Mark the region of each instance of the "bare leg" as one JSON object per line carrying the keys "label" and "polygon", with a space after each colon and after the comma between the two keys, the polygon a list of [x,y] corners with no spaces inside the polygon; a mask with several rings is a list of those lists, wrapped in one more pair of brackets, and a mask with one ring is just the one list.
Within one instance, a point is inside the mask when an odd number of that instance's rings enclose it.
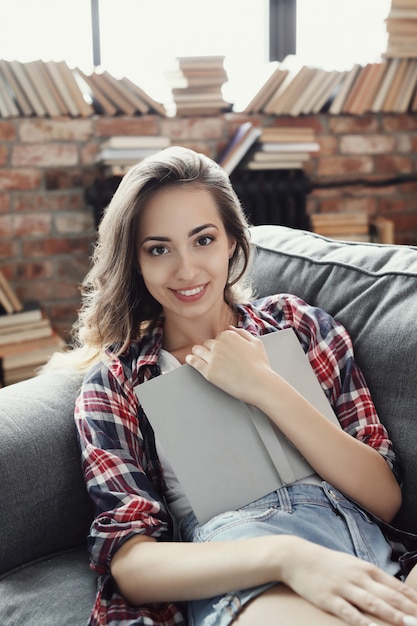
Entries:
{"label": "bare leg", "polygon": [[409,574],[405,582],[415,589],[417,589],[417,566],[416,564]]}
{"label": "bare leg", "polygon": [[249,603],[238,617],[233,623],[237,626],[252,626],[255,624],[261,624],[267,626],[344,626],[344,623],[338,618],[324,612],[299,596],[282,583],[273,587],[262,594]]}
{"label": "bare leg", "polygon": [[[257,623],[266,626],[298,626],[302,625],[315,626],[344,626],[345,622],[334,616],[324,612],[299,596],[286,586],[279,583],[256,598],[246,606],[238,617],[233,623],[237,626],[252,626]],[[406,583],[417,590],[417,565],[408,576]],[[387,622],[370,616],[369,621],[380,626],[388,626]]]}

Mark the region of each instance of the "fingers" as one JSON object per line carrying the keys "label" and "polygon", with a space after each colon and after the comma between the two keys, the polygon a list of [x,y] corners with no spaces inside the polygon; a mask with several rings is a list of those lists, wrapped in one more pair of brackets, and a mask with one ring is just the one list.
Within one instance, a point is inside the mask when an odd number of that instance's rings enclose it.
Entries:
{"label": "fingers", "polygon": [[375,626],[374,619],[383,620],[384,624],[411,626],[417,626],[417,596],[416,592],[393,577],[372,566],[364,575],[358,576],[354,583],[345,585],[342,593],[332,598],[331,605],[328,609],[342,619],[353,626]]}
{"label": "fingers", "polygon": [[365,626],[388,625],[417,626],[417,594],[415,590],[372,564],[342,553],[321,552],[321,556],[312,546],[306,546],[303,553],[307,559],[309,575],[307,580],[299,569],[291,567],[284,580],[298,593],[327,612],[336,616],[351,626]]}
{"label": "fingers", "polygon": [[221,352],[223,347],[227,353],[227,350],[233,350],[237,335],[248,341],[254,340],[258,342],[257,338],[252,336],[248,331],[230,326],[227,330],[222,332],[214,339],[208,339],[202,344],[193,345],[191,355],[187,355],[186,362],[202,372],[206,369],[204,363],[209,364],[213,357]]}

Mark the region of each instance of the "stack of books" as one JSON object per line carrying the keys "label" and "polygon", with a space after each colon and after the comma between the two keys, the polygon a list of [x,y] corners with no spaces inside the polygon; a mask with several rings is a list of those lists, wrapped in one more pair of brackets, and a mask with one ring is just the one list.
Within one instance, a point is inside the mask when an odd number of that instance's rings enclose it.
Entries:
{"label": "stack of books", "polygon": [[66,345],[64,341],[53,329],[49,320],[40,307],[35,304],[24,306],[1,271],[0,272],[0,386],[9,385],[34,376],[38,368],[45,364],[54,353],[63,350]]}
{"label": "stack of books", "polygon": [[170,138],[165,136],[114,136],[102,143],[96,159],[97,163],[104,168],[106,174],[116,176],[123,176],[130,167],[145,158],[170,145]]}
{"label": "stack of books", "polygon": [[119,79],[115,79],[108,71],[94,72],[88,75],[83,72],[80,68],[76,68],[74,72],[77,79],[82,88],[83,92],[91,101],[96,111],[111,116],[119,114],[133,115],[140,114],[156,113],[164,117],[168,114],[163,105],[154,99],[136,84],[126,77]]}
{"label": "stack of books", "polygon": [[385,244],[394,244],[395,240],[394,233],[394,223],[389,219],[382,217],[370,218],[367,213],[359,212],[343,212],[341,213],[329,212],[327,213],[318,213],[310,215],[311,227],[312,231],[328,238],[349,241],[354,241],[375,242]]}
{"label": "stack of books", "polygon": [[[284,115],[297,116],[327,112],[332,115],[348,114],[353,115],[362,115],[369,112],[376,113],[417,113],[417,37],[415,37],[416,54],[403,55],[399,53],[391,58],[389,53],[381,60],[363,65],[355,64],[347,71],[331,71],[305,66],[291,70],[285,67],[285,59],[282,65],[276,66],[267,80],[244,109],[245,113],[263,113],[273,115]],[[417,36],[417,8],[416,11],[416,32]],[[409,18],[410,25],[415,21]]]}
{"label": "stack of books", "polygon": [[342,113],[360,115],[367,112],[380,113],[403,113],[417,111],[417,59],[396,57],[385,59],[378,63],[370,63],[364,66],[356,65],[348,72],[345,82],[329,109],[329,113],[336,115]]}
{"label": "stack of books", "polygon": [[391,5],[391,9],[386,20],[386,27],[388,34],[388,42],[385,56],[392,58],[417,58],[417,0],[392,0]]}
{"label": "stack of books", "polygon": [[311,153],[316,152],[320,149],[320,144],[316,141],[314,129],[306,127],[269,127],[261,129],[259,140],[250,157],[245,164],[246,168],[254,170],[283,169],[302,169],[306,161],[310,159]]}
{"label": "stack of books", "polygon": [[11,61],[0,60],[0,118],[27,117],[57,117],[65,115],[73,117],[90,117],[100,112],[110,116],[120,114],[133,115],[154,112],[166,117],[166,111],[162,104],[157,102],[126,77],[117,79],[107,72],[86,74],[80,69],[72,69],[63,61],[49,61],[45,62],[40,60],[24,63],[15,60]]}
{"label": "stack of books", "polygon": [[231,109],[232,105],[224,100],[222,91],[223,85],[229,80],[224,65],[225,56],[214,56],[176,57],[177,68],[164,72],[166,81],[171,90],[173,101],[172,112],[180,116],[199,115],[215,115]]}
{"label": "stack of books", "polygon": [[244,113],[264,113],[272,115],[285,115],[298,116],[304,114],[316,114],[326,110],[343,82],[346,72],[340,71],[327,71],[323,69],[306,66],[300,67],[294,64],[291,60],[284,59],[281,65],[272,64],[270,75],[244,109]]}

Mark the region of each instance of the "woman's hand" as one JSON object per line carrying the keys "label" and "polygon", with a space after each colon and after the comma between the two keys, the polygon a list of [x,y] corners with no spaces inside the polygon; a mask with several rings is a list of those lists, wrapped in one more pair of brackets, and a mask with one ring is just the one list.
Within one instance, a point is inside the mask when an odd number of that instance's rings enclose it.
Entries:
{"label": "woman's hand", "polygon": [[262,341],[245,330],[231,327],[219,334],[215,339],[208,340],[202,345],[195,345],[192,349],[192,353],[186,357],[186,362],[200,372],[207,380],[231,395],[249,404],[256,404],[260,388],[265,379],[266,375],[272,373],[267,355]]}
{"label": "woman's hand", "polygon": [[323,610],[337,616],[351,626],[375,626],[372,620],[378,618],[390,624],[417,626],[417,591],[370,563],[344,553],[337,552],[296,539],[293,556],[282,568],[282,580],[298,594]]}

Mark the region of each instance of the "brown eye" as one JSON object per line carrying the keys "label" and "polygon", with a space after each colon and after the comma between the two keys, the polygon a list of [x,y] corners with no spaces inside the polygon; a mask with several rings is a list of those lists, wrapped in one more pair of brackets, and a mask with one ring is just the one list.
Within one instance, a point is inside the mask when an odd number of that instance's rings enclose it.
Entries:
{"label": "brown eye", "polygon": [[199,237],[197,241],[197,244],[200,246],[206,246],[210,244],[214,239],[212,236],[206,235],[205,236]]}
{"label": "brown eye", "polygon": [[161,256],[167,253],[167,247],[162,245],[156,245],[149,249],[149,254],[153,255],[154,256]]}

